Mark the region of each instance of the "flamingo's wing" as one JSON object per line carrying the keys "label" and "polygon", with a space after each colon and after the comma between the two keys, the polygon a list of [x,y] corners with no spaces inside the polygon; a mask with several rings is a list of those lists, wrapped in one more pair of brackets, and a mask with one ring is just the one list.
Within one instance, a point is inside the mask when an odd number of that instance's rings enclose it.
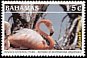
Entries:
{"label": "flamingo's wing", "polygon": [[42,40],[43,42],[44,40],[40,34],[35,31],[34,31],[30,29],[25,29],[27,28],[17,31],[17,33],[12,36],[16,37],[13,39],[19,44],[22,46],[33,48],[34,48],[40,44],[43,44]]}

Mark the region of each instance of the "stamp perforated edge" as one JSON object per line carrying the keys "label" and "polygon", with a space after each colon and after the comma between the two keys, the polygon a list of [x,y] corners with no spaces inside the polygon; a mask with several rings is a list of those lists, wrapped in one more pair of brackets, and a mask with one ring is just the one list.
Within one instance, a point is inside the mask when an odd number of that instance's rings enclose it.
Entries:
{"label": "stamp perforated edge", "polygon": [[[1,17],[2,21],[2,27],[1,25],[2,29],[1,28],[2,32],[0,33],[2,33],[1,37],[2,35],[1,40],[1,44],[2,52],[1,50],[2,54],[0,55],[5,56],[85,56],[84,52],[85,54],[85,1],[7,1],[2,1],[2,11],[1,9],[2,13],[1,12],[2,16],[1,14],[2,19]],[[82,42],[82,54],[75,54],[77,55],[73,54],[75,55],[69,54],[71,55],[67,54],[58,54],[60,55],[56,54],[50,54],[52,55],[47,54],[43,54],[45,55],[41,54],[33,54],[29,55],[28,53],[28,55],[24,54],[12,54],[14,55],[10,54],[12,55],[6,54],[4,54],[3,51],[3,45],[4,47],[3,42],[4,41],[3,38],[4,32],[3,34],[4,30],[3,28],[4,28],[3,20],[4,22],[3,18],[4,20],[4,4],[7,3],[5,4],[9,3],[7,4],[11,3],[9,4],[17,3],[22,4],[26,3],[27,4],[30,2],[30,4],[45,4],[49,3],[52,4],[50,3],[61,4],[67,4],[68,3],[73,4],[73,3],[76,4],[80,4],[81,3],[83,8],[82,9],[82,39],[83,37]],[[73,2],[71,3],[69,2]],[[36,51],[36,50],[35,49],[35,51]],[[44,51],[44,50],[43,49],[43,51]],[[67,51],[67,50],[66,49],[66,51]]]}

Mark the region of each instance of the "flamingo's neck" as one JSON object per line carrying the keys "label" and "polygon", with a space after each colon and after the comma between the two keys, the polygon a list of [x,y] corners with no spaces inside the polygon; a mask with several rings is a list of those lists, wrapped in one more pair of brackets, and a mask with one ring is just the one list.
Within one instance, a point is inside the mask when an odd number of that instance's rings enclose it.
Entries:
{"label": "flamingo's neck", "polygon": [[40,22],[36,24],[36,31],[37,29],[39,33],[45,37],[49,35],[47,34],[40,29],[39,27],[41,23],[43,23],[41,20]]}
{"label": "flamingo's neck", "polygon": [[47,39],[50,43],[49,47],[48,48],[48,49],[52,49],[53,48],[55,43],[52,37],[47,34],[40,29],[39,27],[41,23],[44,23],[44,25],[46,20],[44,21],[45,20],[38,22],[36,25],[36,29],[39,33],[45,37],[45,39]]}

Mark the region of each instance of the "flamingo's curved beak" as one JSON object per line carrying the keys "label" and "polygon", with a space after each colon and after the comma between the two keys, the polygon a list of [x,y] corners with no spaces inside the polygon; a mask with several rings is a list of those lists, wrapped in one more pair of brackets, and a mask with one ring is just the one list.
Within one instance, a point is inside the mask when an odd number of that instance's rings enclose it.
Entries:
{"label": "flamingo's curved beak", "polygon": [[54,33],[54,29],[53,26],[51,26],[50,31],[50,35],[51,37]]}

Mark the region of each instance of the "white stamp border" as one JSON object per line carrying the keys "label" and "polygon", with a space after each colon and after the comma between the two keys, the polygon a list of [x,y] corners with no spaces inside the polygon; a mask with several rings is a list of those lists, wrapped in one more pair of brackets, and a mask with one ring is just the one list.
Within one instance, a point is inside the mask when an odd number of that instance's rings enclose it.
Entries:
{"label": "white stamp border", "polygon": [[[2,47],[2,52],[1,50],[2,54],[0,55],[5,56],[85,56],[85,1],[2,1],[2,11],[1,9],[2,13],[1,18],[2,16],[1,20],[2,18],[2,30],[1,28],[2,32],[2,36],[1,41],[2,42],[1,45],[2,43],[1,49]],[[4,22],[3,24],[4,20],[4,4],[82,4],[82,50],[12,50],[14,51],[10,50],[11,51],[7,50],[4,50],[3,46],[4,47],[3,43],[4,45],[4,38],[3,40],[4,36],[4,28],[3,30],[4,26]],[[38,51],[45,51],[49,53],[38,53]],[[77,52],[81,52],[79,53],[70,53],[68,52],[73,52],[73,51]],[[13,52],[11,53],[4,53],[6,52]],[[52,52],[59,52],[57,53],[50,53]],[[25,53],[20,53],[20,52],[24,52]],[[35,52],[36,53],[31,53],[31,52]],[[61,52],[63,53],[60,53]],[[68,53],[65,53],[66,52]]]}

